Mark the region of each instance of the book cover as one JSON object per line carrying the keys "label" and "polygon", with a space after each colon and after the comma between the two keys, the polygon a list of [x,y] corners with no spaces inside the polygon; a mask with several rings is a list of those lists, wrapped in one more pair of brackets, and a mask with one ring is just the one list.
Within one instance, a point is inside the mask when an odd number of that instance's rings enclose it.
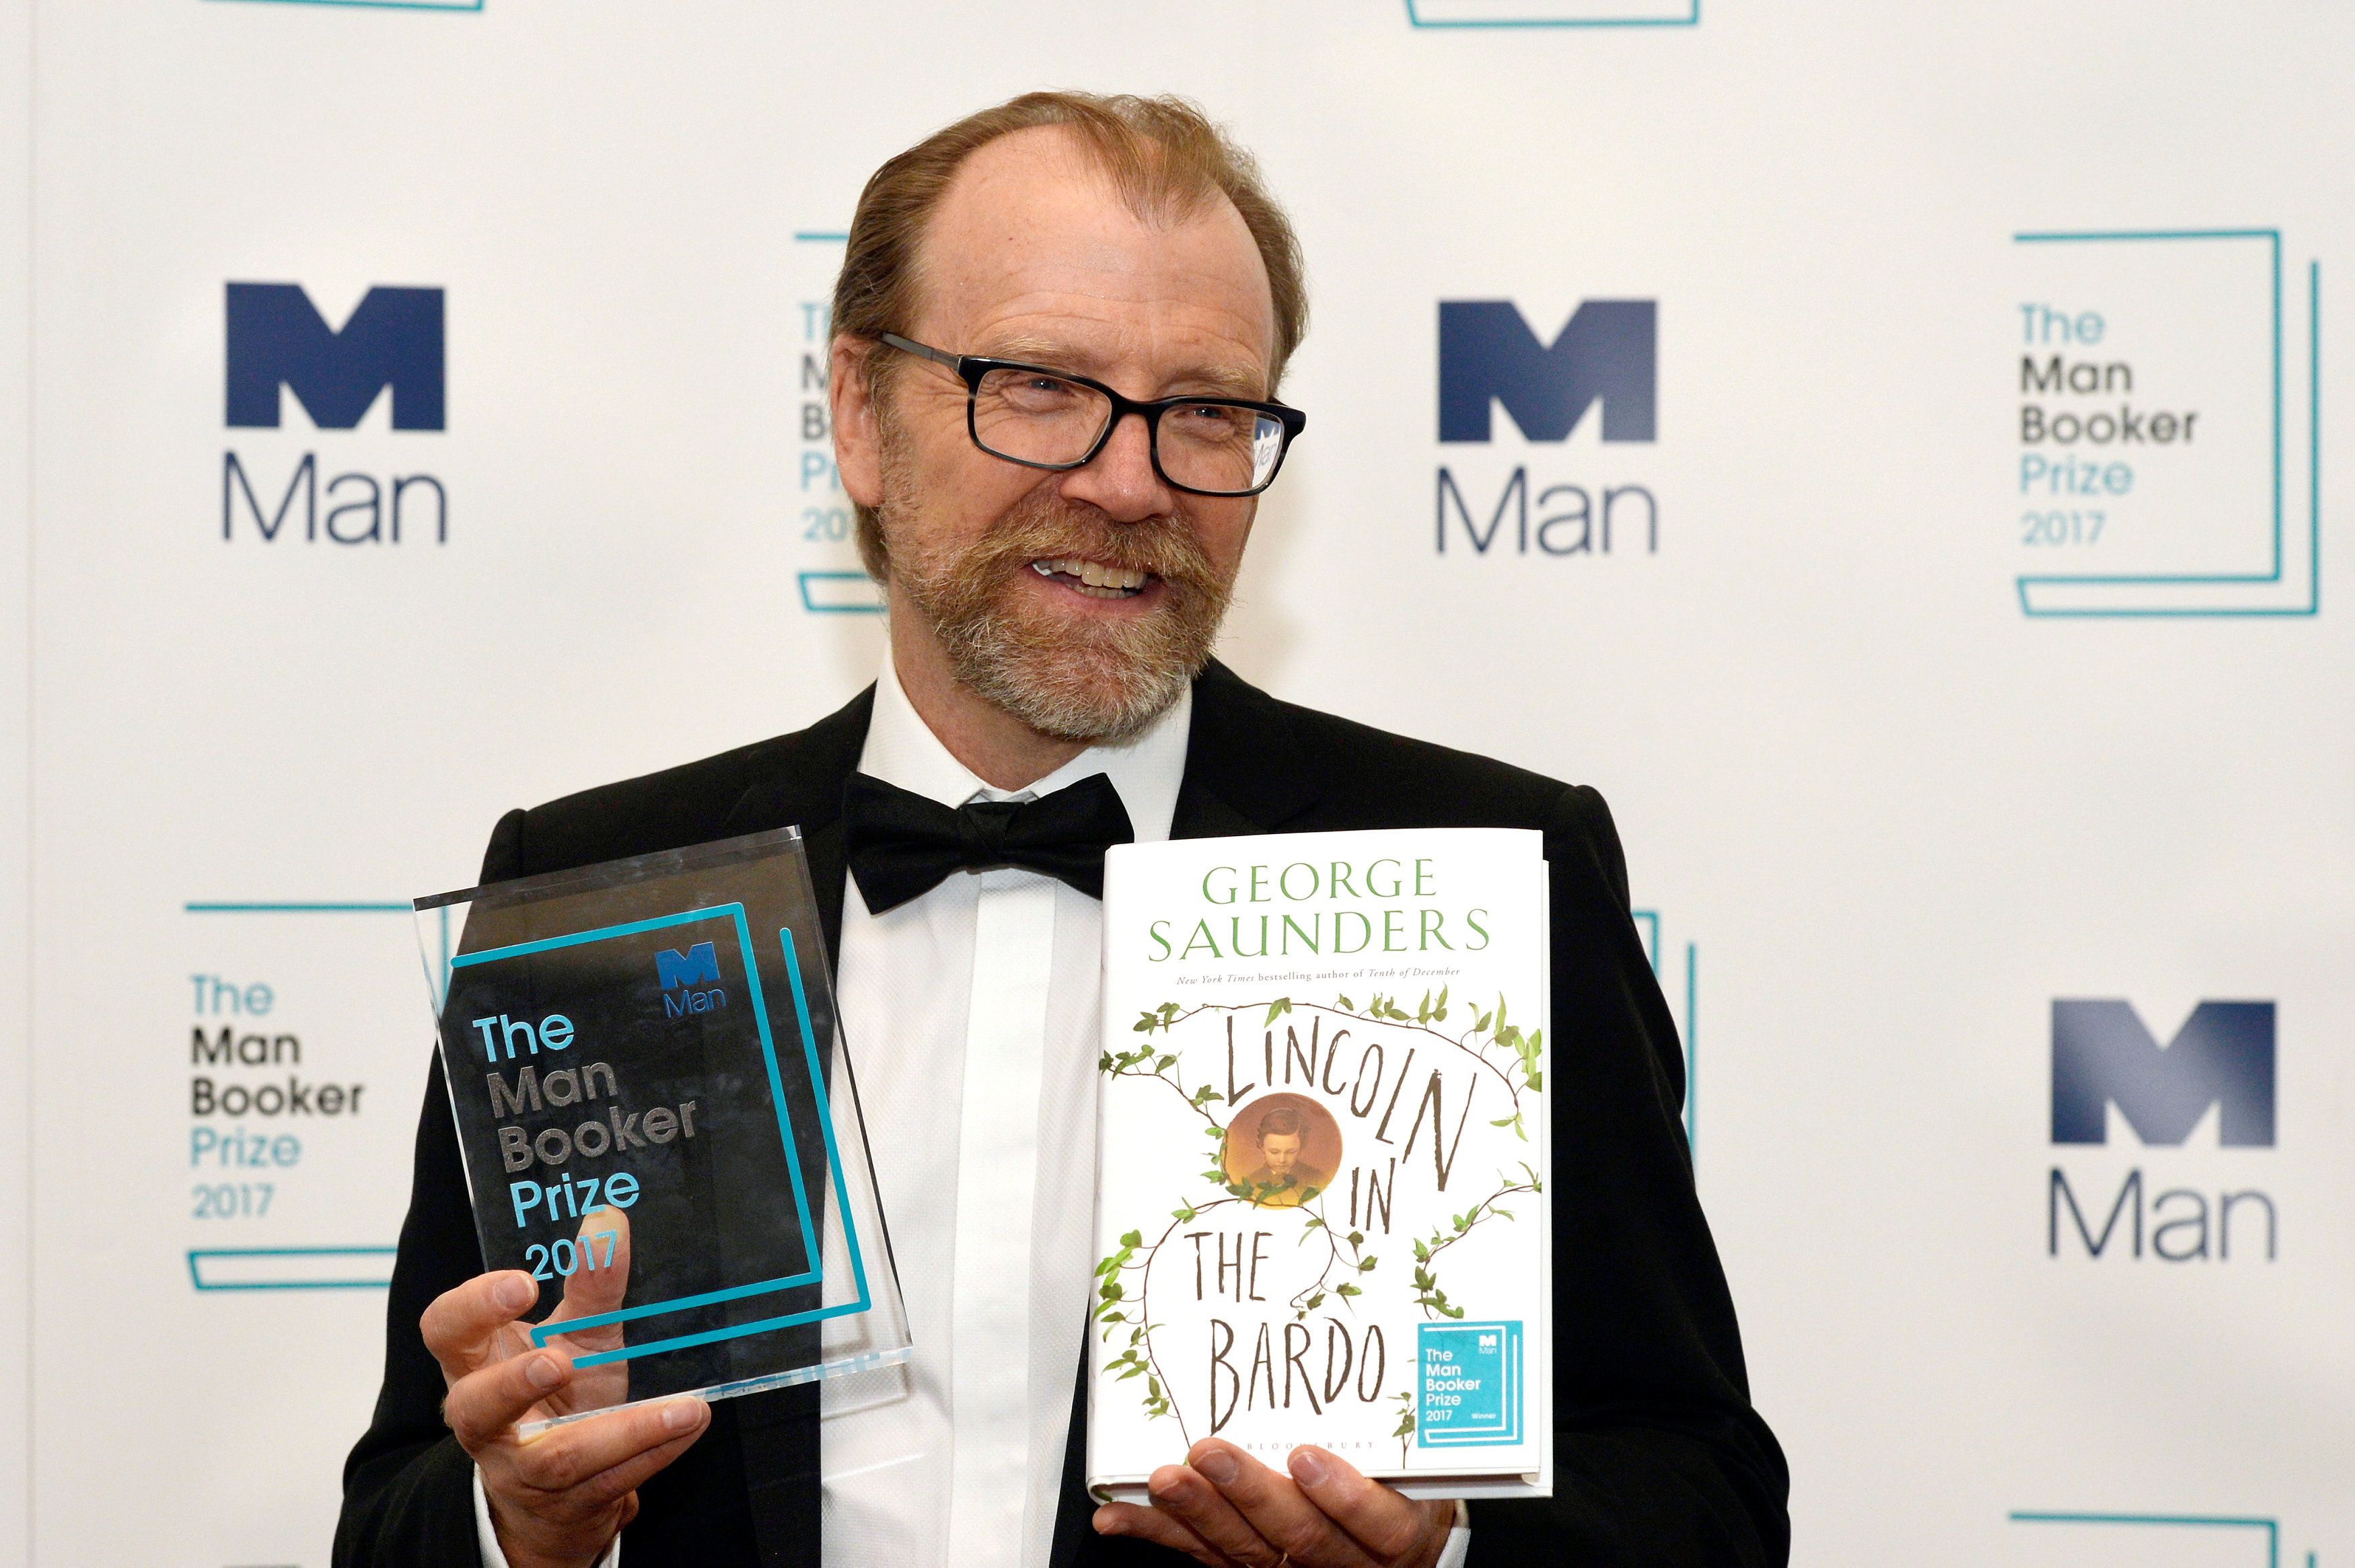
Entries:
{"label": "book cover", "polygon": [[1088,1477],[1098,1496],[1140,1499],[1148,1474],[1216,1435],[1280,1469],[1293,1446],[1315,1443],[1414,1496],[1546,1496],[1551,1484],[1548,899],[1540,833],[1448,829],[1259,836],[1116,846],[1106,859],[1097,1273],[1092,1307]]}

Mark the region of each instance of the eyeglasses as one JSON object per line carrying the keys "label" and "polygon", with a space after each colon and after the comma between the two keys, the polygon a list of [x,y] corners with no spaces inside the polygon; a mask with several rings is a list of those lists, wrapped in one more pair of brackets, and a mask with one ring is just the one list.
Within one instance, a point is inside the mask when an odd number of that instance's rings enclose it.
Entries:
{"label": "eyeglasses", "polygon": [[1120,420],[1133,413],[1146,419],[1151,461],[1156,475],[1173,489],[1201,495],[1236,497],[1259,494],[1273,482],[1291,441],[1305,428],[1305,412],[1277,402],[1188,396],[1147,402],[1130,399],[1098,381],[1019,362],[955,355],[886,332],[880,343],[946,367],[964,382],[968,391],[968,431],[975,445],[991,455],[1028,467],[1057,471],[1081,468],[1099,455]]}

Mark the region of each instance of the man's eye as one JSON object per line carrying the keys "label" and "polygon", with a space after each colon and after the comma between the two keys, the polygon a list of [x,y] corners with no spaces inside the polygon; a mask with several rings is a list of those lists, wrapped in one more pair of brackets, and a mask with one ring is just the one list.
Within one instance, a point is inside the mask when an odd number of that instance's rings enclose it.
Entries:
{"label": "man's eye", "polygon": [[1079,390],[1071,384],[1047,376],[1028,376],[1011,380],[1001,387],[1002,393],[1014,407],[1028,411],[1046,411],[1067,406],[1074,399]]}

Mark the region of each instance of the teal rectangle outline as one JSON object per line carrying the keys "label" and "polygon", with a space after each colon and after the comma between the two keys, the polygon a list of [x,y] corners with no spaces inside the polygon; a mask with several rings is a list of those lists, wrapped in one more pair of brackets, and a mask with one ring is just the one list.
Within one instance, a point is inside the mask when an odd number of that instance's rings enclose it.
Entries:
{"label": "teal rectangle outline", "polygon": [[1522,1406],[1523,1403],[1522,1332],[1518,1320],[1501,1320],[1490,1322],[1419,1323],[1415,1356],[1420,1370],[1424,1339],[1436,1334],[1453,1334],[1496,1329],[1505,1339],[1503,1361],[1507,1382],[1503,1403],[1509,1414],[1508,1425],[1501,1431],[1478,1430],[1464,1436],[1433,1438],[1425,1434],[1418,1414],[1415,1446],[1422,1447],[1491,1446],[1514,1446],[1523,1441]]}
{"label": "teal rectangle outline", "polygon": [[805,570],[797,573],[798,587],[805,610],[809,613],[868,615],[882,613],[883,606],[879,599],[871,604],[822,605],[813,601],[811,591],[813,580],[872,582],[865,572],[832,570]]}
{"label": "teal rectangle outline", "polygon": [[2267,1568],[2279,1568],[2279,1524],[2275,1519],[2256,1517],[2070,1512],[2015,1510],[2008,1517],[2012,1523],[2077,1523],[2193,1527],[2197,1528],[2262,1529],[2267,1537]]}
{"label": "teal rectangle outline", "polygon": [[[741,904],[729,904],[453,957],[451,969],[717,918],[731,918],[736,927],[783,1145],[786,1153],[805,1255],[815,1264],[819,1255],[818,1241],[800,1174],[797,1152],[787,1113],[746,916]],[[822,1269],[815,1266],[805,1273],[662,1303],[652,1303],[595,1317],[566,1320],[565,1331],[573,1331],[810,1283],[821,1277]],[[544,1344],[550,1333],[537,1326],[533,1331],[535,1343]]]}
{"label": "teal rectangle outline", "polygon": [[[361,1246],[264,1247],[248,1248],[191,1248],[186,1253],[193,1288],[200,1292],[228,1292],[273,1290],[387,1289],[389,1280],[261,1281],[232,1284],[207,1283],[201,1275],[200,1258],[284,1255],[397,1256],[396,1246]],[[381,914],[410,912],[406,903],[363,901],[250,901],[186,900],[182,906],[186,914]]]}
{"label": "teal rectangle outline", "polygon": [[[817,570],[797,572],[797,587],[805,612],[816,614],[880,615],[884,608],[879,599],[872,604],[821,605],[814,601],[811,591],[814,581],[867,581],[865,572]],[[847,231],[796,230],[792,237],[797,244],[846,244],[848,237]]]}
{"label": "teal rectangle outline", "polygon": [[[802,1177],[746,915],[739,902],[456,956],[450,959],[451,969],[717,918],[731,919],[736,928],[789,1174],[805,1254],[814,1266],[804,1273],[564,1321],[557,1326],[535,1325],[530,1333],[536,1346],[554,1336],[806,1285],[822,1277],[820,1245]],[[575,1366],[591,1366],[758,1332],[843,1311],[838,1308],[764,1320],[698,1334],[677,1336],[575,1359]],[[822,1118],[826,1105],[797,964],[789,967],[805,1051]],[[846,1192],[838,1194],[860,1298],[857,1309],[865,1310],[866,1282]],[[829,1117],[820,1121],[830,1169],[840,1188],[840,1167]],[[788,931],[785,951],[793,952]]]}
{"label": "teal rectangle outline", "polygon": [[[680,1349],[865,1312],[872,1307],[856,1225],[832,1128],[830,1105],[815,1049],[815,1035],[797,960],[797,948],[789,927],[779,931],[821,1127],[856,1287],[854,1299],[833,1307],[805,1310],[698,1334],[677,1336],[638,1347],[574,1358],[575,1367],[593,1366],[665,1350]],[[618,1319],[625,1314],[568,1321],[566,1331]],[[772,1063],[773,1085],[777,1081]]]}
{"label": "teal rectangle outline", "polygon": [[1404,0],[1411,27],[1430,30],[1455,29],[1556,29],[1560,28],[1697,26],[1700,18],[1700,0],[1691,0],[1690,14],[1682,17],[1643,18],[1566,18],[1423,20],[1417,12],[1417,0]]}
{"label": "teal rectangle outline", "polygon": [[388,1289],[389,1280],[260,1281],[231,1284],[208,1283],[202,1277],[198,1259],[267,1256],[397,1256],[396,1246],[293,1246],[286,1247],[222,1248],[189,1249],[186,1255],[193,1288],[201,1292],[308,1289]]}
{"label": "teal rectangle outline", "polygon": [[2268,242],[2272,288],[2272,413],[2273,437],[2272,569],[2266,574],[2173,575],[2025,575],[2015,579],[2023,614],[2036,619],[2139,618],[2177,619],[2307,616],[2318,614],[2320,589],[2319,517],[2319,396],[2318,262],[2309,264],[2311,458],[2313,479],[2311,585],[2306,607],[2243,609],[2035,609],[2027,601],[2030,584],[2270,584],[2281,581],[2284,496],[2283,307],[2281,239],[2278,228],[2190,230],[2048,231],[2015,233],[2014,243],[2194,240],[2263,238]]}
{"label": "teal rectangle outline", "polygon": [[412,906],[405,902],[326,902],[323,901],[262,902],[192,901],[184,903],[184,912],[192,914],[218,913],[412,913]]}
{"label": "teal rectangle outline", "polygon": [[484,9],[485,0],[237,0],[237,3],[274,4],[343,8],[367,8],[478,13]]}
{"label": "teal rectangle outline", "polygon": [[[790,928],[781,928],[780,936],[817,1110],[853,1274],[856,1295],[852,1300],[836,1306],[796,1312],[698,1334],[677,1336],[638,1347],[574,1358],[575,1367],[598,1365],[664,1350],[681,1349],[868,1311],[872,1305],[847,1188],[832,1129],[830,1104],[814,1047],[814,1032],[797,960],[797,948]],[[631,1314],[619,1313],[566,1322],[566,1332],[618,1320]],[[771,1070],[773,1085],[777,1081],[773,1062]]]}

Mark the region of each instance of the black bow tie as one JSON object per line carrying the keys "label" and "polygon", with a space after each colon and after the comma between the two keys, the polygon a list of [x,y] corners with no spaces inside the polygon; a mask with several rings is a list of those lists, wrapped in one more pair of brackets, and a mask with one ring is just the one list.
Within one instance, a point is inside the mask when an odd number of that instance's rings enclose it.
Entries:
{"label": "black bow tie", "polygon": [[930,891],[954,873],[1014,866],[1055,878],[1093,897],[1102,897],[1104,851],[1112,844],[1133,841],[1133,825],[1109,777],[1100,773],[1033,801],[975,801],[953,809],[862,773],[854,773],[845,788],[844,813],[848,866],[871,913],[880,914]]}

